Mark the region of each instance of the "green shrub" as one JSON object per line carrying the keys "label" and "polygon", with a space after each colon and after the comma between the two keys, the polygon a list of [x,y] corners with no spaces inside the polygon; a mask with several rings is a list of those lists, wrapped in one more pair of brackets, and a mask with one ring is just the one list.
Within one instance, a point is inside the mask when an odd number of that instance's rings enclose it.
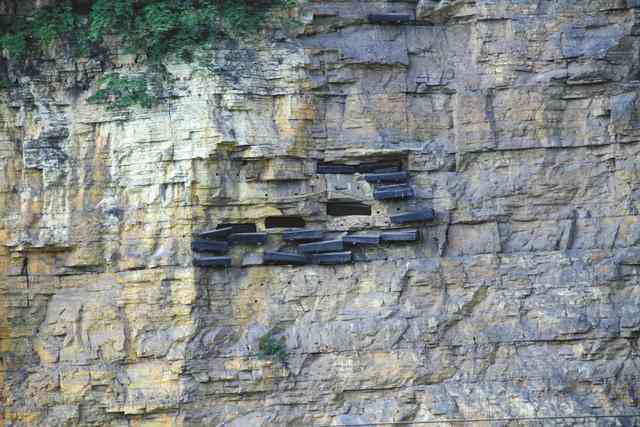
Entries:
{"label": "green shrub", "polygon": [[[14,17],[11,24],[0,27],[0,54],[5,54],[11,62],[20,63],[31,57],[36,58],[55,43],[65,43],[74,50],[76,54],[87,55],[92,49],[103,48],[107,36],[119,36],[128,52],[146,55],[151,66],[156,65],[169,56],[176,55],[186,62],[192,62],[198,48],[213,46],[222,39],[242,39],[258,31],[268,19],[269,13],[294,5],[295,0],[147,0],[143,2],[132,0],[94,0],[87,16],[81,16],[73,10],[70,0],[54,0],[51,5],[40,9],[31,17]],[[98,92],[90,98],[90,102],[107,103],[113,109],[123,108],[133,105],[150,107],[159,100],[149,93],[146,82],[138,78],[128,79],[112,74],[100,80]]]}
{"label": "green shrub", "polygon": [[48,48],[55,42],[62,39],[68,32],[72,32],[76,30],[79,23],[79,18],[73,11],[69,1],[65,1],[59,6],[51,6],[40,9],[32,21],[28,22],[27,29],[28,35],[32,37],[37,47],[43,50]]}
{"label": "green shrub", "polygon": [[289,0],[151,0],[137,3],[132,0],[97,0],[93,2],[88,16],[84,17],[74,12],[69,0],[60,0],[40,9],[31,17],[14,17],[11,24],[0,29],[0,48],[5,49],[12,60],[23,61],[27,55],[40,55],[42,51],[57,42],[67,42],[86,54],[88,47],[102,45],[107,35],[121,36],[125,47],[132,52],[145,54],[153,61],[158,61],[171,54],[185,56],[184,50],[190,51],[205,44],[211,44],[223,38],[239,39],[259,30],[272,11],[291,7],[296,1]]}
{"label": "green shrub", "polygon": [[40,9],[32,17],[15,17],[11,24],[0,30],[0,49],[6,50],[10,59],[20,62],[26,58],[28,53],[32,55],[40,55],[42,51],[50,47],[53,43],[62,39],[68,34],[76,34],[79,24],[79,17],[73,11],[70,2],[66,0]]}
{"label": "green shrub", "polygon": [[135,16],[134,11],[133,0],[96,0],[92,6],[89,15],[87,38],[91,43],[101,43],[106,35],[119,33],[126,34],[131,30],[131,24]]}
{"label": "green shrub", "polygon": [[0,36],[0,49],[7,52],[9,58],[18,61],[22,61],[26,57],[27,47],[27,37],[25,32],[21,31],[15,31],[17,32],[6,34]]}
{"label": "green shrub", "polygon": [[257,357],[262,360],[268,359],[272,360],[276,360],[282,363],[286,363],[287,355],[286,343],[284,338],[276,339],[273,332],[269,332],[260,338],[259,343],[259,350],[257,354]]}
{"label": "green shrub", "polygon": [[107,109],[112,110],[126,108],[136,105],[146,108],[150,108],[159,102],[159,98],[149,93],[147,81],[143,78],[133,78],[121,77],[116,73],[111,73],[98,80],[98,89],[96,93],[87,99],[90,103],[103,104],[107,104]]}

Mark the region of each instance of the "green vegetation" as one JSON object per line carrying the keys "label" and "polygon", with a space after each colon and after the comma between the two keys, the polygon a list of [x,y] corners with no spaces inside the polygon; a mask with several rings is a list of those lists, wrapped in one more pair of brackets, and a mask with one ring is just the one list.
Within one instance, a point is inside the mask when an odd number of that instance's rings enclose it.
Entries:
{"label": "green vegetation", "polygon": [[107,109],[111,110],[132,107],[130,106],[139,105],[145,108],[150,108],[159,102],[159,98],[151,94],[148,90],[147,80],[143,78],[124,78],[116,73],[110,73],[98,80],[98,91],[87,100],[92,103],[107,104]]}
{"label": "green vegetation", "polygon": [[286,344],[284,338],[276,339],[272,331],[261,337],[259,341],[259,351],[257,354],[258,358],[264,360],[266,359],[275,360],[285,364],[287,357],[287,353]]}
{"label": "green vegetation", "polygon": [[267,20],[270,13],[292,6],[295,2],[290,0],[152,0],[141,2],[130,0],[94,0],[87,16],[74,11],[69,0],[58,0],[49,6],[41,8],[31,17],[15,17],[10,24],[0,27],[0,49],[5,50],[11,60],[24,60],[28,55],[40,55],[55,42],[66,42],[77,48],[97,47],[103,44],[107,36],[120,36],[126,48],[135,53],[144,53],[154,62],[172,54],[183,54],[185,50],[193,50],[207,43],[212,43],[224,39],[238,39],[257,32]]}
{"label": "green vegetation", "polygon": [[[249,37],[261,29],[271,16],[295,4],[294,0],[94,0],[87,14],[73,9],[70,0],[56,0],[51,5],[39,9],[33,16],[15,17],[6,25],[0,22],[0,54],[12,63],[19,65],[29,59],[45,56],[47,49],[57,44],[71,48],[75,55],[85,56],[105,49],[109,37],[119,37],[127,52],[146,55],[148,64],[154,65],[171,56],[176,56],[185,62],[191,62],[197,50],[207,46],[212,46],[224,40],[238,40]],[[126,79],[116,74],[103,78],[101,91],[91,98],[96,102],[110,102],[113,108],[122,108],[136,104],[147,108],[155,103],[154,97],[141,89],[146,86],[140,79]]]}
{"label": "green vegetation", "polygon": [[34,16],[28,18],[24,17],[16,17],[11,23],[0,30],[0,48],[8,53],[8,59],[15,61],[24,61],[28,55],[40,54],[56,42],[61,41],[67,32],[72,32],[79,27],[80,17],[74,14],[69,1],[65,1],[58,5],[41,8]]}

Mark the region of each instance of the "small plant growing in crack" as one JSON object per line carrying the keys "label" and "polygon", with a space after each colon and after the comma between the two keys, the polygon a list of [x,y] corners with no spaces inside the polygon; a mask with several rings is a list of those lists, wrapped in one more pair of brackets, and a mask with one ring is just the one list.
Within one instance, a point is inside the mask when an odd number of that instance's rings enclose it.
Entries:
{"label": "small plant growing in crack", "polygon": [[257,354],[258,359],[263,360],[268,360],[279,361],[280,363],[285,364],[287,359],[287,352],[285,339],[282,337],[276,339],[275,334],[273,330],[260,338],[259,343],[259,350]]}

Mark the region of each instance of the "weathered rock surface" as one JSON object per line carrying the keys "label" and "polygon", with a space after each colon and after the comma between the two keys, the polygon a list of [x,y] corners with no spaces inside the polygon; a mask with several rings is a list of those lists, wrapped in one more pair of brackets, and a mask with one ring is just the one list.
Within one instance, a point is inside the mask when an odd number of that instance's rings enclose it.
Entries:
{"label": "weathered rock surface", "polygon": [[[107,111],[86,101],[95,89],[91,79],[106,71],[96,61],[59,59],[37,63],[38,75],[23,79],[23,88],[0,94],[0,424],[15,426],[99,425],[225,425],[234,426],[348,424],[469,418],[638,413],[640,365],[640,3],[630,0],[535,1],[309,1],[295,12],[303,24],[296,38],[217,50],[204,73],[182,63],[168,66],[179,79],[171,99],[151,110]],[[262,252],[288,251],[280,228],[264,229],[267,216],[300,216],[329,241],[345,235],[393,230],[389,216],[433,206],[436,219],[418,226],[420,241],[353,246],[353,263],[345,265],[261,266]],[[263,246],[231,245],[231,268],[207,269],[193,266],[192,235],[222,224],[253,223],[270,235]],[[364,174],[316,174],[316,162],[355,165],[399,158],[409,173],[415,199],[378,202]],[[257,359],[259,338],[273,329],[286,339],[288,363]],[[325,211],[328,199],[361,202],[371,206],[371,215],[331,216]],[[121,73],[138,73],[139,63],[124,54],[111,59]],[[369,23],[370,14],[409,14],[413,21]],[[593,424],[622,425],[623,420],[593,419]]]}

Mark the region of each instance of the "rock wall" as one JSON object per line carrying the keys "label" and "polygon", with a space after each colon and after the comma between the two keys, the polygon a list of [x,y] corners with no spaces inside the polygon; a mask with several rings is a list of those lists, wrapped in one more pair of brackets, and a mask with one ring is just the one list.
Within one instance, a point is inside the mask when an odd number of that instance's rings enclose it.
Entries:
{"label": "rock wall", "polygon": [[[170,97],[158,108],[112,112],[86,102],[106,64],[94,59],[75,61],[58,52],[56,61],[42,59],[18,89],[0,95],[0,422],[6,426],[311,425],[474,418],[628,414],[639,412],[640,270],[640,3],[634,0],[433,0],[402,1],[309,1],[294,11],[301,24],[294,38],[273,34],[259,42],[216,50],[204,69],[187,64],[168,65],[178,80]],[[349,265],[265,266],[260,253],[283,248],[282,228],[265,228],[266,217],[296,216],[335,239],[349,232],[394,229],[388,216],[420,207],[434,207],[436,220],[418,225],[422,241],[357,248]],[[254,223],[269,234],[265,246],[234,245],[229,252],[234,266],[223,270],[193,267],[192,235],[223,223]],[[317,161],[353,164],[399,158],[416,190],[416,199],[378,202],[363,175],[316,174]],[[256,358],[260,338],[270,331],[286,339],[287,362]],[[371,215],[328,216],[329,200],[359,201],[371,205]],[[109,67],[133,75],[143,67],[135,57],[118,53]],[[632,426],[638,419],[591,419],[588,423]]]}

